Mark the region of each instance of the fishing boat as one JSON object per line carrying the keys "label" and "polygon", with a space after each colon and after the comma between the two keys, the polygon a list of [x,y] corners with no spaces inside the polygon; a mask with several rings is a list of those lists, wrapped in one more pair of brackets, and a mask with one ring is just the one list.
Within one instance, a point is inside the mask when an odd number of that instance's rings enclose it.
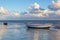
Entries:
{"label": "fishing boat", "polygon": [[30,28],[42,29],[48,29],[53,25],[47,24],[27,24],[27,27]]}

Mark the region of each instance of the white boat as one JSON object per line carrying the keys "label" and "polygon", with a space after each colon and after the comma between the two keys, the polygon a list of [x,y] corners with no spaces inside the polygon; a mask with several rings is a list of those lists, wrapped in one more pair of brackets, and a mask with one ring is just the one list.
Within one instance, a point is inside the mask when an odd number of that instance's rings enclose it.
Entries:
{"label": "white boat", "polygon": [[48,29],[53,25],[49,24],[27,24],[27,27],[30,28],[35,28],[44,29]]}

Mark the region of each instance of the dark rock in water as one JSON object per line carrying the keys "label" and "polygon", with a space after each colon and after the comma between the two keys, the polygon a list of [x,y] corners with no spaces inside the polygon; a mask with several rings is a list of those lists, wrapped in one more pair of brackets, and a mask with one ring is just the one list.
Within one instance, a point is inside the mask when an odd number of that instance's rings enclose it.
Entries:
{"label": "dark rock in water", "polygon": [[4,23],[4,25],[8,25],[8,23]]}

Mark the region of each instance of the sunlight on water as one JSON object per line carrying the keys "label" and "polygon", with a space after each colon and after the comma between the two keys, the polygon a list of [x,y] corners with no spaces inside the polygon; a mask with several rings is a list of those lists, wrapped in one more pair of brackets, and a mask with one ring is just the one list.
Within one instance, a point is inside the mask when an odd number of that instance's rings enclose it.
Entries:
{"label": "sunlight on water", "polygon": [[14,33],[20,32],[18,29],[14,29]]}
{"label": "sunlight on water", "polygon": [[4,25],[0,26],[0,40],[2,40],[4,33],[7,31],[6,26],[2,26]]}
{"label": "sunlight on water", "polygon": [[34,38],[32,39],[37,40],[39,39],[39,34],[38,33],[40,32],[36,31],[34,33]]}
{"label": "sunlight on water", "polygon": [[55,38],[56,40],[60,40],[60,29],[58,29],[55,33]]}

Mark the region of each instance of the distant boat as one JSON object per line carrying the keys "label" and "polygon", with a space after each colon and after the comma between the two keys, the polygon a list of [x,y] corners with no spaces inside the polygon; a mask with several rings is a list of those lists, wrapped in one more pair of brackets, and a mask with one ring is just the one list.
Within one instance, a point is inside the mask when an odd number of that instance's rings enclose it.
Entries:
{"label": "distant boat", "polygon": [[7,25],[9,24],[5,22],[5,23],[2,24]]}
{"label": "distant boat", "polygon": [[29,24],[31,23],[27,24],[28,29],[29,28],[33,28],[42,29],[48,29],[53,25],[49,24]]}

